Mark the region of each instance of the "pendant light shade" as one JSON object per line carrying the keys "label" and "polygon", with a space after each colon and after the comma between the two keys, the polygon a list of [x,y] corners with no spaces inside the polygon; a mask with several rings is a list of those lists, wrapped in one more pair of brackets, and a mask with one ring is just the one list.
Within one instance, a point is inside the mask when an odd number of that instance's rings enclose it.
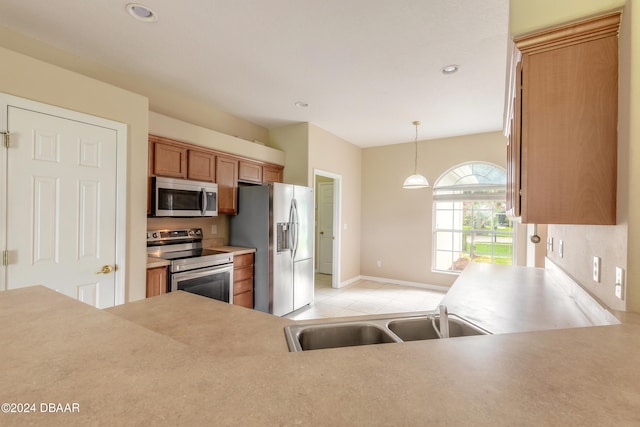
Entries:
{"label": "pendant light shade", "polygon": [[417,162],[418,146],[417,142],[418,136],[418,127],[421,123],[419,121],[415,121],[411,123],[416,127],[415,146],[414,172],[415,173],[406,178],[403,184],[403,188],[407,189],[411,189],[424,188],[429,187],[428,180],[422,175],[417,173]]}

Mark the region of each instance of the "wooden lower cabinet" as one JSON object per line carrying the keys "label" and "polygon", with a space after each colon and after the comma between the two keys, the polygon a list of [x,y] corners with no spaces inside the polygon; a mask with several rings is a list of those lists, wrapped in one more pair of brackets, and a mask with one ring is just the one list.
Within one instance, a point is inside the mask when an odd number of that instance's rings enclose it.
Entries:
{"label": "wooden lower cabinet", "polygon": [[234,255],[234,277],[233,304],[252,309],[254,306],[253,292],[254,284],[254,253],[247,253],[249,254]]}
{"label": "wooden lower cabinet", "polygon": [[146,296],[147,298],[167,293],[168,289],[168,268],[166,266],[162,267],[148,268],[146,272]]}

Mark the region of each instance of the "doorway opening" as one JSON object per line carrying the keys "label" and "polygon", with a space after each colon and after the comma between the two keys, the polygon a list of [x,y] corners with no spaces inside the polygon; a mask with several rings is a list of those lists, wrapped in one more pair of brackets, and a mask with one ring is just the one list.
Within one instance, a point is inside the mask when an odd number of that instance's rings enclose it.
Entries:
{"label": "doorway opening", "polygon": [[315,255],[316,287],[330,284],[331,288],[340,288],[340,215],[341,189],[342,179],[340,175],[314,168],[315,211]]}

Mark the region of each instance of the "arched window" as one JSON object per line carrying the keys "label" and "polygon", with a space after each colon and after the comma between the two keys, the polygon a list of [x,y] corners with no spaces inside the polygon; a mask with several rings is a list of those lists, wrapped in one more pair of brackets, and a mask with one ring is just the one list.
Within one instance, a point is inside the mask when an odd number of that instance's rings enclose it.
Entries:
{"label": "arched window", "polygon": [[505,169],[492,164],[481,162],[472,162],[459,165],[446,172],[434,184],[433,267],[434,271],[461,272],[469,262],[479,262],[511,265],[513,256],[513,227],[505,212],[506,178]]}

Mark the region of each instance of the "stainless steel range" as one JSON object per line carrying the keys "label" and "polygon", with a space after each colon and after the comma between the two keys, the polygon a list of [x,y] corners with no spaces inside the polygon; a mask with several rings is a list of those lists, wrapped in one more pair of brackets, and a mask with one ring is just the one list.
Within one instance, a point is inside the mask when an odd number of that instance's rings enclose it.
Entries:
{"label": "stainless steel range", "polygon": [[170,291],[182,290],[229,303],[233,303],[233,254],[225,252],[202,248],[202,229],[198,228],[190,229],[166,230],[147,231],[147,255],[150,257],[170,260],[169,273]]}

